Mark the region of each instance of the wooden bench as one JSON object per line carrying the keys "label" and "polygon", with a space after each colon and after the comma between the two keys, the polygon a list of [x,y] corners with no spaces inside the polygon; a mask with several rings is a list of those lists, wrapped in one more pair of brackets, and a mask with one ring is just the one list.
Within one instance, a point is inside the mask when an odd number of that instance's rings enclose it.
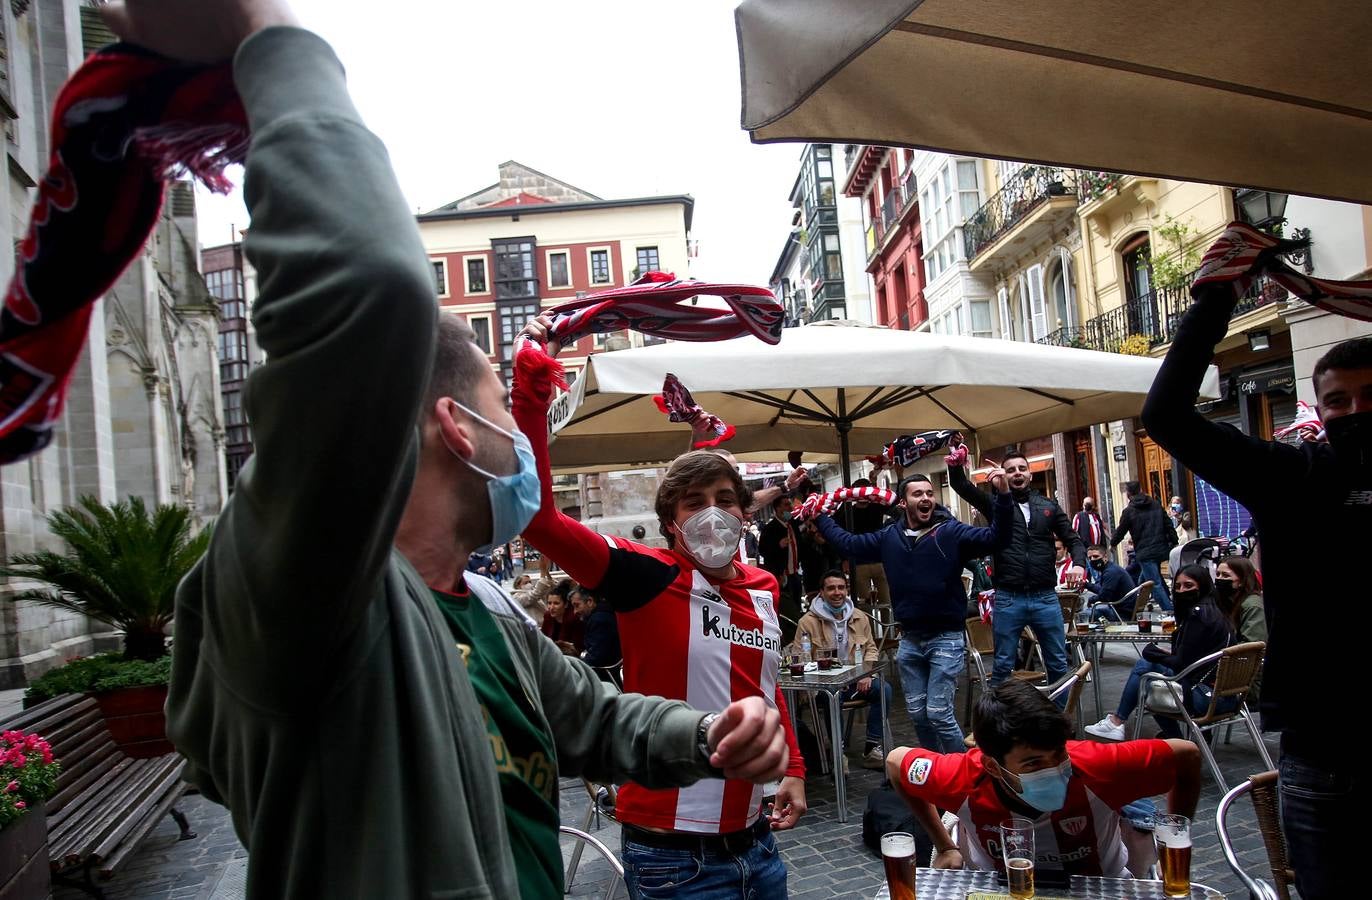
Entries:
{"label": "wooden bench", "polygon": [[163,816],[169,813],[180,827],[181,841],[195,837],[185,816],[174,807],[187,788],[181,776],[185,761],[176,753],[148,759],[130,759],[115,745],[93,698],[70,693],[39,704],[0,724],[0,729],[35,733],[47,739],[61,767],[55,794],[46,802],[49,859],[55,882],[79,888],[96,897],[104,897],[94,879],[109,880]]}

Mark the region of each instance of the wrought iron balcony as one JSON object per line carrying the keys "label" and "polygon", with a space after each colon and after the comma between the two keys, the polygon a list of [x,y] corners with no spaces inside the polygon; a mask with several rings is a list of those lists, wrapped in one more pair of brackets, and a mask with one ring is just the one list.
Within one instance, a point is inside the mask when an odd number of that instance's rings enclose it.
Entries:
{"label": "wrought iron balcony", "polygon": [[1119,188],[1127,176],[1115,173],[1090,170],[1076,170],[1076,188],[1079,201],[1084,204],[1100,198],[1110,192]]}
{"label": "wrought iron balcony", "polygon": [[[1129,352],[1139,355],[1171,341],[1181,316],[1191,306],[1190,283],[1195,276],[1192,272],[1183,285],[1157,289],[1091,319],[1080,326],[1059,328],[1039,339],[1036,343],[1111,352]],[[1235,306],[1234,315],[1241,315],[1261,307],[1287,300],[1290,295],[1282,286],[1261,275]]]}
{"label": "wrought iron balcony", "polygon": [[1076,192],[1076,174],[1074,170],[1031,165],[1027,165],[1014,174],[963,226],[964,248],[967,259],[972,260],[987,247],[1016,226],[1041,205],[1054,198],[1074,196]]}

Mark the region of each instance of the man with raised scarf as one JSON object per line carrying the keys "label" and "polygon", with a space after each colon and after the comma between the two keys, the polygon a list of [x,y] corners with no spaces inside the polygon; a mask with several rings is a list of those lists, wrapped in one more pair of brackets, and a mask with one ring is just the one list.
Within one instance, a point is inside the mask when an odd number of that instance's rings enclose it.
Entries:
{"label": "man with raised scarf", "polygon": [[728,770],[688,788],[651,789],[639,783],[624,784],[618,795],[616,818],[623,826],[623,857],[630,896],[717,897],[721,896],[785,898],[786,874],[772,831],[792,827],[805,810],[804,767],[779,688],[781,630],[777,612],[779,588],[775,575],[742,563],[737,556],[750,493],[737,471],[721,455],[707,451],[690,451],[671,463],[655,497],[660,530],[669,545],[665,550],[594,532],[558,511],[552,494],[546,418],[560,368],[553,359],[560,348],[549,337],[550,319],[542,315],[528,324],[516,343],[514,419],[530,438],[543,486],[542,506],[523,532],[526,539],[614,608],[620,631],[625,689],[703,704],[760,698],[780,714],[790,759],[770,816],[762,814],[762,789],[750,782],[751,770]]}

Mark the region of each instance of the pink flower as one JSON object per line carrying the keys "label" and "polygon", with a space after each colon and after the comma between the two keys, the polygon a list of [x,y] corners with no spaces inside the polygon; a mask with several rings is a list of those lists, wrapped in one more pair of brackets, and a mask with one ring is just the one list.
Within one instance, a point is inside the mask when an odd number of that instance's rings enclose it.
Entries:
{"label": "pink flower", "polygon": [[50,749],[45,745],[42,749],[42,757],[45,765],[52,765],[54,757]]}
{"label": "pink flower", "polygon": [[11,793],[17,791],[19,788],[19,783],[15,780],[11,780],[6,786],[4,790]]}
{"label": "pink flower", "polygon": [[20,801],[16,801],[15,806],[18,809],[26,809],[26,803],[21,800]]}
{"label": "pink flower", "polygon": [[27,758],[20,752],[16,750],[13,754],[12,760],[16,768],[23,768],[27,763]]}

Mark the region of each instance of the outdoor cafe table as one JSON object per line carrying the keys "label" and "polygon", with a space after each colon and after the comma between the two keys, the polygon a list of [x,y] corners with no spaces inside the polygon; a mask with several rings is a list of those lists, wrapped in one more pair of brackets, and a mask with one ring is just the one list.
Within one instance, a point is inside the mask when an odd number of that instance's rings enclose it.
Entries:
{"label": "outdoor cafe table", "polygon": [[[777,684],[786,695],[793,728],[797,721],[797,701],[803,695],[812,702],[816,694],[828,695],[828,715],[832,763],[839,823],[847,823],[846,796],[846,779],[843,769],[843,750],[840,693],[864,677],[872,677],[879,696],[883,729],[883,758],[891,748],[886,694],[883,686],[885,662],[879,661],[872,663],[865,662],[832,669],[828,671],[819,671],[815,662],[809,662],[804,676],[793,676],[784,668]],[[812,706],[816,720],[816,728],[820,727],[817,710]]]}
{"label": "outdoor cafe table", "polygon": [[1140,645],[1151,643],[1170,643],[1172,635],[1163,633],[1156,625],[1150,633],[1140,633],[1136,624],[1130,625],[1108,625],[1103,628],[1095,627],[1087,634],[1078,634],[1074,628],[1068,628],[1067,639],[1069,643],[1074,642],[1083,647],[1092,665],[1092,681],[1094,689],[1097,722],[1104,716],[1101,692],[1101,658],[1104,645],[1110,643]]}
{"label": "outdoor cafe table", "polygon": [[[1118,898],[1126,900],[1163,900],[1166,896],[1162,880],[1120,879],[1086,876],[1073,876],[1068,889],[1036,886],[1036,895],[1044,900],[1067,898],[1086,900],[1102,900]],[[916,896],[921,900],[964,900],[970,891],[1008,896],[1006,886],[999,881],[995,872],[974,870],[940,870],[920,868],[916,871]],[[1191,900],[1223,900],[1224,894],[1192,881]],[[882,883],[873,900],[889,900],[888,887]]]}

